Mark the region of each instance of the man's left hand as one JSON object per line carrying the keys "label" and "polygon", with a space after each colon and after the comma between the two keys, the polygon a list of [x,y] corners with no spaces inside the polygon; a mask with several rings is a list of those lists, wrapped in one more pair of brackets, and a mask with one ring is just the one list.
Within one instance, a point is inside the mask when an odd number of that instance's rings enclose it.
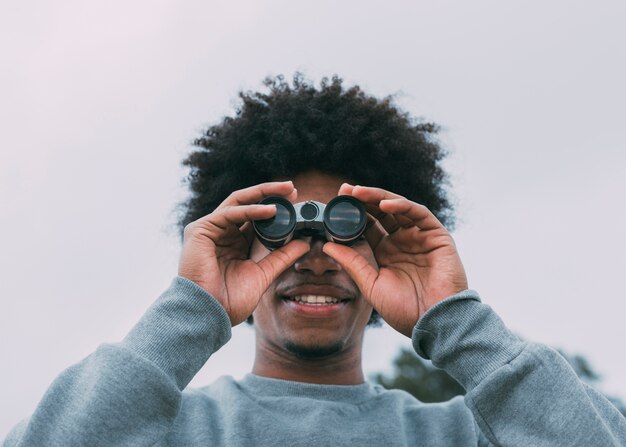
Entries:
{"label": "man's left hand", "polygon": [[372,218],[365,233],[365,237],[371,246],[378,264],[378,269],[352,248],[334,243],[325,243],[323,251],[333,258],[348,272],[359,288],[364,297],[376,310],[388,324],[398,331],[410,337],[417,321],[430,308],[444,299],[468,288],[466,275],[453,239],[447,230],[426,207],[384,189],[343,184],[338,193],[353,196],[363,202]]}

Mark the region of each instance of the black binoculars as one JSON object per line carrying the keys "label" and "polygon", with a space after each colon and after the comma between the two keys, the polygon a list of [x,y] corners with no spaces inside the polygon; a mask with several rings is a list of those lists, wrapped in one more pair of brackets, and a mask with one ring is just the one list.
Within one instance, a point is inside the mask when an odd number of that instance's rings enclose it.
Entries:
{"label": "black binoculars", "polygon": [[270,250],[278,248],[289,242],[295,236],[302,236],[325,237],[326,240],[343,244],[350,245],[360,238],[366,228],[367,216],[364,204],[352,196],[342,195],[333,198],[326,204],[315,201],[309,201],[293,204],[283,197],[275,196],[266,197],[258,204],[272,204],[276,206],[276,214],[272,218],[253,221],[254,230],[260,242]]}

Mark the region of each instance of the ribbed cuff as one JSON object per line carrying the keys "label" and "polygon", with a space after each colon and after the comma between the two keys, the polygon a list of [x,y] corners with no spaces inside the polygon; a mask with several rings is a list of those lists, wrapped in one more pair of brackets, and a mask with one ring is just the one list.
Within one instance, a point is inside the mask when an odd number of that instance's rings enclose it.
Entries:
{"label": "ribbed cuff", "polygon": [[469,391],[489,374],[514,359],[524,349],[525,343],[507,329],[503,322],[489,306],[481,303],[476,291],[466,290],[439,303],[428,310],[415,326],[412,336],[413,346],[418,355],[428,359],[432,359],[433,365],[443,369]]}
{"label": "ribbed cuff", "polygon": [[169,288],[159,297],[120,344],[130,350],[151,361],[164,371],[182,391],[211,355],[224,345],[231,338],[231,327],[230,320],[225,310],[218,301],[192,281],[176,276]]}

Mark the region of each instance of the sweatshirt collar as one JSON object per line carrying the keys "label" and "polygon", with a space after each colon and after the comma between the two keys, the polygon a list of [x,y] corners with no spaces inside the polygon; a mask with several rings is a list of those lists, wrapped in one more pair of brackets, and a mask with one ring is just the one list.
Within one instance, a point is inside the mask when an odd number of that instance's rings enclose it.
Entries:
{"label": "sweatshirt collar", "polygon": [[375,396],[380,392],[379,387],[373,386],[370,382],[354,385],[329,385],[315,384],[268,378],[249,373],[245,375],[239,383],[244,392],[248,392],[252,395],[267,397],[297,397],[357,404],[365,401]]}

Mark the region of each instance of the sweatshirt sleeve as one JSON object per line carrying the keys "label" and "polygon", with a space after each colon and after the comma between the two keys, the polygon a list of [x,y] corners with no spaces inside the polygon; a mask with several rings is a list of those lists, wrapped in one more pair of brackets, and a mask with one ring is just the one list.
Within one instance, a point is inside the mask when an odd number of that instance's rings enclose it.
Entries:
{"label": "sweatshirt sleeve", "polygon": [[568,446],[626,446],[626,420],[604,396],[582,382],[564,358],[548,346],[522,341],[507,329],[501,320],[490,307],[482,303],[475,291],[468,290],[447,299],[434,306],[418,321],[413,332],[413,346],[420,356],[432,360],[434,365],[445,370],[466,389],[465,402],[472,412],[480,430],[492,445],[521,446]]}
{"label": "sweatshirt sleeve", "polygon": [[6,438],[2,446],[84,446],[153,445],[167,433],[179,411],[183,390],[212,354],[227,342],[231,335],[230,321],[224,308],[210,295],[194,283],[178,276],[170,286],[149,309],[121,343],[102,345],[86,359],[62,372],[51,385],[29,420],[18,425]]}

